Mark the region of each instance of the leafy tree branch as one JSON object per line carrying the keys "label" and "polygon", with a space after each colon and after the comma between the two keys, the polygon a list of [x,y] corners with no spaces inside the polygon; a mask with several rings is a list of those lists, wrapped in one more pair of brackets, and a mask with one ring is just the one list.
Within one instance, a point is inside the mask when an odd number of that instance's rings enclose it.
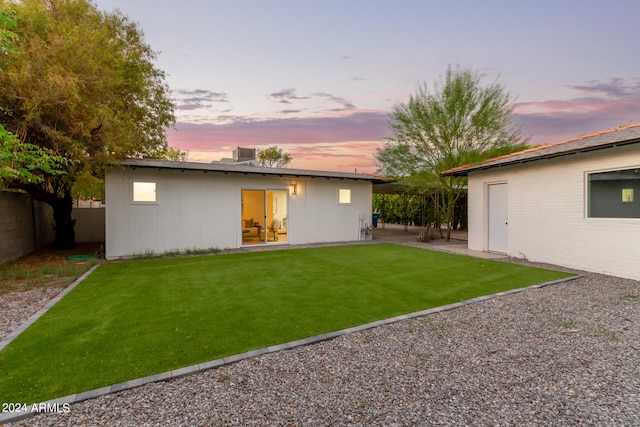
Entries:
{"label": "leafy tree branch", "polygon": [[146,157],[179,159],[186,154],[167,145],[165,129],[174,123],[174,106],[170,99],[170,90],[164,81],[165,73],[154,66],[156,54],[145,41],[138,25],[118,11],[108,13],[98,10],[91,0],[15,0],[0,3],[0,123],[12,136],[9,145],[18,143],[21,160],[28,159],[37,167],[14,167],[19,159],[8,159],[4,149],[2,182],[5,187],[22,189],[53,207],[56,224],[55,245],[59,247],[73,246],[72,197],[96,190],[96,185],[104,176],[105,168],[117,165],[121,159],[128,157]]}
{"label": "leafy tree branch", "polygon": [[512,124],[512,105],[514,101],[502,85],[496,82],[483,86],[481,75],[471,70],[453,69],[449,67],[443,79],[435,83],[430,91],[425,83],[418,87],[416,94],[411,95],[408,103],[395,106],[392,111],[389,125],[393,135],[376,154],[379,165],[379,172],[394,177],[414,193],[429,194],[440,199],[436,205],[441,209],[441,215],[447,226],[447,240],[450,236],[454,207],[463,190],[467,179],[456,177],[442,177],[439,173],[459,166],[480,162],[488,158],[526,148],[526,141],[522,138],[520,129]]}
{"label": "leafy tree branch", "polygon": [[289,154],[284,152],[276,146],[271,146],[258,152],[258,160],[261,166],[278,168],[282,167],[286,167],[292,160],[292,158]]}

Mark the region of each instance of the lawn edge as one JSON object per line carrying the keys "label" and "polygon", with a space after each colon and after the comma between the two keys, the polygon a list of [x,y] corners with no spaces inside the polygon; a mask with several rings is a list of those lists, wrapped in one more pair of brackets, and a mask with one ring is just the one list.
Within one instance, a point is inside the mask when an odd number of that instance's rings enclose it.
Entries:
{"label": "lawn edge", "polygon": [[[152,383],[173,380],[200,373],[256,357],[265,354],[274,353],[331,340],[345,335],[399,322],[450,310],[502,296],[559,284],[585,277],[581,273],[564,278],[478,297],[454,303],[376,321],[357,326],[258,349],[172,370],[103,387],[46,401],[35,405],[39,407],[43,404],[46,409],[42,413],[65,413],[65,405],[70,405],[109,394],[123,391],[143,386]],[[100,265],[96,265],[89,270],[38,312],[20,326],[27,324],[24,330],[48,309]],[[36,411],[14,413],[0,413],[0,424],[12,422],[32,417],[42,412]]]}
{"label": "lawn edge", "polygon": [[90,275],[95,269],[102,264],[96,264],[89,269],[84,273],[70,285],[68,286],[56,296],[47,302],[43,307],[21,324],[8,335],[3,338],[0,342],[0,352],[12,341],[36,321],[40,317],[54,305],[75,288],[80,283]]}

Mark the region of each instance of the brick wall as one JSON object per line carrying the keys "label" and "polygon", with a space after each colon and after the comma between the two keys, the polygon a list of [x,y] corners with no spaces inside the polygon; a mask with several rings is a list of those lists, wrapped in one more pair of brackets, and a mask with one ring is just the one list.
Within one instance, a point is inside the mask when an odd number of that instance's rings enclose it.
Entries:
{"label": "brick wall", "polygon": [[469,249],[487,250],[488,245],[486,185],[496,182],[506,182],[508,186],[508,254],[538,262],[543,262],[624,277],[640,279],[637,242],[640,237],[640,218],[624,219],[588,218],[586,212],[587,189],[586,178],[587,172],[640,167],[640,152],[624,147],[612,150],[577,155],[472,173],[469,178]]}
{"label": "brick wall", "polygon": [[23,193],[0,191],[0,263],[18,258],[31,252],[52,241],[54,236],[52,210],[47,204],[33,200],[29,195]]}

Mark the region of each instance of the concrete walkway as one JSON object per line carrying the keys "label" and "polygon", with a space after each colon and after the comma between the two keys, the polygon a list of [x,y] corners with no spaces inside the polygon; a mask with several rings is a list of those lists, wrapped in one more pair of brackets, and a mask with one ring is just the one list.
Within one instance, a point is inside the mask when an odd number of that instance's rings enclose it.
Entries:
{"label": "concrete walkway", "polygon": [[467,240],[467,232],[459,230],[452,230],[450,242],[443,239],[436,239],[425,242],[420,242],[417,240],[421,229],[419,226],[407,226],[396,224],[382,224],[378,223],[378,228],[373,228],[373,233],[372,240],[333,242],[291,245],[287,243],[249,246],[245,246],[241,248],[223,250],[223,253],[232,253],[253,252],[294,249],[327,246],[347,245],[351,244],[394,243],[418,247],[431,250],[435,250],[479,258],[499,260],[508,258],[506,254],[478,251],[468,249]]}
{"label": "concrete walkway", "polygon": [[451,238],[448,242],[444,239],[436,239],[425,242],[419,242],[417,240],[421,227],[415,226],[406,226],[395,224],[378,224],[378,228],[373,228],[373,241],[383,242],[390,242],[408,245],[457,254],[470,256],[487,259],[505,259],[508,255],[496,253],[477,251],[468,249],[467,236],[467,232],[459,230],[452,230],[451,234]]}
{"label": "concrete walkway", "polygon": [[[416,240],[421,229],[420,226],[409,225],[405,226],[400,224],[378,223],[378,227],[373,229],[373,239],[401,242],[400,241]],[[451,238],[457,240],[466,242],[468,238],[468,234],[467,231],[461,230],[452,230],[451,234]]]}

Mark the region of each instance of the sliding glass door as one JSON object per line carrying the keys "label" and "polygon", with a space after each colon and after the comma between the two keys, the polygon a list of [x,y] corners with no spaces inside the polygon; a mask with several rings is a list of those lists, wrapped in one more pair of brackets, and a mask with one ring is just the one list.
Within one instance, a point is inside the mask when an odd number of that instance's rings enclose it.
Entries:
{"label": "sliding glass door", "polygon": [[285,190],[242,190],[242,215],[241,219],[242,235],[242,245],[278,243],[287,242],[288,208],[287,200],[288,192]]}

